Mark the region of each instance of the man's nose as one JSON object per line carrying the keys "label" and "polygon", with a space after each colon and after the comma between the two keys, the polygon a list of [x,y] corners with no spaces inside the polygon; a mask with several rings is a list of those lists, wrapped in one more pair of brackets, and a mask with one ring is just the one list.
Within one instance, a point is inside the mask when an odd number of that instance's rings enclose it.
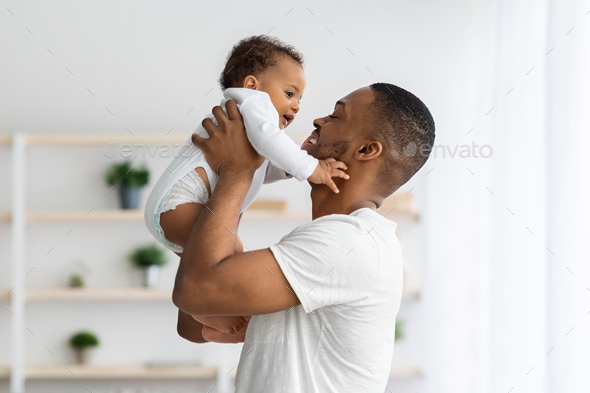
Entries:
{"label": "man's nose", "polygon": [[323,127],[326,123],[327,116],[325,117],[319,118],[314,120],[313,123],[314,127],[318,128],[319,129]]}

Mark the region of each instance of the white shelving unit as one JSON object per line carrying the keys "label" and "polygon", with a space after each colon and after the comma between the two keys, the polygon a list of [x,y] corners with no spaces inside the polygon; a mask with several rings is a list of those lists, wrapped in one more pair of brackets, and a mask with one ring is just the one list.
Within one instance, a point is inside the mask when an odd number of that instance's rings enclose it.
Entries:
{"label": "white shelving unit", "polygon": [[[101,134],[30,134],[18,133],[11,135],[0,135],[0,145],[12,147],[12,210],[0,212],[0,221],[11,224],[12,260],[12,287],[0,292],[0,301],[9,301],[12,315],[11,328],[11,367],[0,367],[0,378],[10,378],[10,393],[23,393],[26,379],[184,379],[217,378],[217,387],[228,387],[232,376],[216,372],[227,364],[227,359],[221,359],[219,367],[187,366],[176,365],[164,366],[87,366],[63,364],[57,365],[27,365],[24,358],[25,336],[25,312],[27,302],[70,301],[100,301],[105,302],[132,301],[162,301],[171,299],[172,288],[155,289],[137,288],[86,288],[82,289],[60,288],[26,288],[24,279],[26,260],[26,235],[25,226],[27,222],[143,222],[143,210],[110,210],[92,209],[88,211],[68,210],[27,210],[25,205],[26,195],[25,185],[27,176],[26,163],[26,149],[30,146],[99,146],[111,143],[167,143],[173,140],[186,141],[186,135],[123,135]],[[258,200],[243,214],[242,221],[276,222],[281,221],[311,221],[311,214],[291,211],[286,209],[283,201]],[[413,211],[408,197],[396,196],[387,200],[379,211],[388,217],[398,221],[403,220],[416,221],[420,217]],[[419,366],[392,366],[391,378],[400,378],[421,376]],[[408,285],[404,288],[403,299],[415,299],[419,297],[419,288]]]}

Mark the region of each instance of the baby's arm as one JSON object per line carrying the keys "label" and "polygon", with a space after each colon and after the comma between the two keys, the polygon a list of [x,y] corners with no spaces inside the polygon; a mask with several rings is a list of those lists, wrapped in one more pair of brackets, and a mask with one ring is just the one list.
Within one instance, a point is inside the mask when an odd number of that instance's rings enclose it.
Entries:
{"label": "baby's arm", "polygon": [[257,152],[269,160],[272,164],[301,181],[305,180],[315,171],[319,161],[303,150],[282,130],[278,126],[278,115],[267,94],[261,93],[248,98],[241,104],[240,108],[249,141]]}
{"label": "baby's arm", "polygon": [[[307,180],[316,184],[326,184],[336,193],[340,192],[331,177],[340,177],[346,179],[350,176],[343,171],[347,169],[347,167],[345,163],[337,161],[333,158],[325,160],[319,160],[318,164],[311,176],[309,176]],[[277,181],[292,178],[289,174],[269,162],[265,175],[264,184],[273,183]]]}

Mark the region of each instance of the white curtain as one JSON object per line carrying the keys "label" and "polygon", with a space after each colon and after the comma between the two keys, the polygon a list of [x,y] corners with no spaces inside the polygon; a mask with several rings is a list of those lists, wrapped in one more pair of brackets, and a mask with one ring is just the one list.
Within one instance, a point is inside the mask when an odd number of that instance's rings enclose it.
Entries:
{"label": "white curtain", "polygon": [[547,140],[548,184],[547,197],[548,205],[547,224],[548,242],[551,252],[548,263],[549,271],[549,345],[555,349],[547,356],[548,382],[548,392],[590,392],[590,259],[588,246],[590,237],[590,175],[590,154],[590,3],[586,1],[565,2],[552,0],[549,8],[548,45],[554,48],[547,60]]}
{"label": "white curtain", "polygon": [[[488,159],[473,158],[444,173],[439,179],[429,179],[425,204],[427,259],[424,296],[426,325],[425,380],[424,392],[508,392],[553,393],[590,391],[590,313],[590,258],[585,245],[590,242],[590,162],[588,150],[590,146],[590,13],[590,3],[583,1],[502,0],[489,2],[489,24],[485,26],[484,55],[481,68],[482,84],[475,127],[468,137],[479,145],[490,144],[494,155]],[[455,188],[455,205],[445,196],[450,188]]]}

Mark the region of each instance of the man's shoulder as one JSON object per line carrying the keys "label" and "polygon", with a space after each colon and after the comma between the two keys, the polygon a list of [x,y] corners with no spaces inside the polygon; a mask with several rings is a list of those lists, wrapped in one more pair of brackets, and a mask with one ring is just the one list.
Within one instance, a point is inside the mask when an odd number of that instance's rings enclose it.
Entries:
{"label": "man's shoulder", "polygon": [[395,230],[398,224],[390,220],[373,210],[368,208],[362,208],[354,211],[349,214],[333,214],[320,217],[307,224],[312,225],[345,228],[352,231],[369,227],[373,228],[378,227],[391,230]]}
{"label": "man's shoulder", "polygon": [[335,244],[362,244],[369,246],[374,242],[360,242],[358,240],[374,238],[371,236],[365,236],[375,230],[379,231],[385,229],[394,233],[397,224],[382,217],[382,216],[370,209],[360,209],[350,214],[333,214],[320,217],[308,223],[306,223],[296,228],[281,240],[294,240],[319,242],[323,242]]}

